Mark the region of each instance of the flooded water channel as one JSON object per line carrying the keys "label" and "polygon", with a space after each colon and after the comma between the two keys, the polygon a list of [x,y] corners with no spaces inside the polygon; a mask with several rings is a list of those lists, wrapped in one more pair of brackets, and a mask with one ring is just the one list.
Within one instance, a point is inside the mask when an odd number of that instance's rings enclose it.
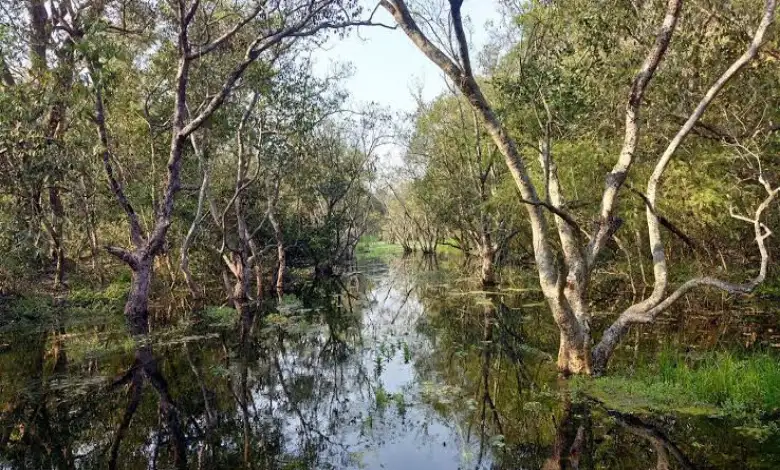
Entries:
{"label": "flooded water channel", "polygon": [[[454,469],[780,469],[780,438],[776,435],[754,435],[724,418],[687,415],[628,415],[574,393],[557,377],[550,353],[556,350],[557,334],[534,289],[512,289],[496,293],[464,290],[448,271],[401,259],[363,262],[337,282],[307,284],[270,313],[243,324],[226,309],[213,308],[193,315],[187,325],[157,332],[151,343],[137,344],[108,325],[55,326],[47,331],[3,333],[0,352],[0,469],[128,468],[449,470]],[[704,343],[715,340],[686,326],[672,325],[676,340]],[[627,345],[618,360],[627,364],[637,359]],[[713,334],[746,335],[725,325]],[[638,333],[635,342],[655,343],[654,337]]]}

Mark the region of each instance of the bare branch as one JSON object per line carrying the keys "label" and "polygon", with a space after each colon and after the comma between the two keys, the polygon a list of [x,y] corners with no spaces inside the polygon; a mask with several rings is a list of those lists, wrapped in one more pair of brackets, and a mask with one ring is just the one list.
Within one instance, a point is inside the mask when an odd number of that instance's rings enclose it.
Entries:
{"label": "bare branch", "polygon": [[662,176],[672,158],[684,139],[691,131],[714,99],[728,82],[732,78],[756,56],[765,34],[774,17],[776,6],[776,0],[767,0],[763,17],[748,48],[716,81],[706,93],[688,119],[671,141],[657,163],[648,183],[646,192],[648,205],[646,212],[651,250],[653,258],[655,279],[653,292],[643,305],[646,309],[654,306],[662,298],[668,283],[666,262],[663,243],[660,231],[660,221],[654,210]]}
{"label": "bare branch", "polygon": [[188,231],[182,243],[180,251],[180,268],[185,278],[185,282],[193,295],[198,294],[198,288],[194,281],[191,273],[189,269],[189,249],[200,224],[204,218],[203,211],[210,180],[210,171],[209,164],[205,159],[202,150],[198,144],[194,134],[191,134],[190,141],[193,149],[197,156],[202,173],[202,180],[199,189],[196,213]]}
{"label": "bare branch", "polygon": [[572,216],[561,209],[547,202],[541,200],[535,201],[531,201],[520,198],[521,203],[529,205],[538,207],[542,207],[548,210],[555,215],[560,218],[576,231],[577,233],[581,232],[580,226],[572,217]]}
{"label": "bare branch", "polygon": [[776,0],[767,0],[763,17],[748,48],[718,79],[710,88],[667,147],[657,164],[648,184],[648,197],[654,201],[661,177],[672,157],[684,139],[691,131],[714,99],[729,81],[756,56],[761,45],[766,32],[773,21],[776,7]]}
{"label": "bare branch", "polygon": [[627,185],[628,189],[642,199],[647,209],[653,211],[662,226],[666,227],[670,231],[679,238],[694,251],[699,248],[692,238],[687,235],[664,216],[659,214],[656,208],[652,206],[649,200],[645,194],[630,185]]}
{"label": "bare branch", "polygon": [[714,287],[732,294],[749,294],[766,279],[770,257],[764,241],[773,233],[761,221],[762,214],[771,204],[780,192],[780,186],[769,191],[767,196],[756,210],[754,219],[740,216],[734,218],[752,223],[754,227],[755,238],[761,257],[758,274],[748,282],[741,284],[737,284],[711,277],[702,277],[691,279],[683,284],[671,294],[652,308],[640,314],[632,316],[630,320],[643,323],[650,322],[660,313],[664,311],[685,294],[697,287],[704,286]]}
{"label": "bare branch", "polygon": [[459,54],[464,73],[468,76],[473,76],[472,68],[466,36],[463,25],[461,11],[463,0],[448,0],[451,7],[451,14],[453,19],[452,23],[454,28],[459,50]]}
{"label": "bare branch", "polygon": [[401,28],[425,55],[437,65],[451,78],[459,83],[465,72],[443,52],[427,39],[417,26],[415,21],[405,3],[400,0],[381,0],[380,3],[394,18]]}

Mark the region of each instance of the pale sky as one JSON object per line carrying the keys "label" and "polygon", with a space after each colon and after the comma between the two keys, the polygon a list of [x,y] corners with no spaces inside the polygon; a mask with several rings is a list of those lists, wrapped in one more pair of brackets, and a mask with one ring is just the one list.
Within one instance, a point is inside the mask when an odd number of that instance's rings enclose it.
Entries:
{"label": "pale sky", "polygon": [[[353,106],[374,102],[395,112],[411,112],[416,109],[414,95],[421,86],[424,100],[431,100],[447,89],[441,72],[405,35],[400,29],[392,30],[379,27],[366,27],[344,39],[331,41],[325,49],[314,52],[315,71],[324,76],[332,69],[334,63],[351,63],[354,74],[342,86],[351,93]],[[469,17],[471,24],[470,48],[473,62],[477,64],[477,56],[487,42],[489,34],[485,26],[491,21],[497,24],[499,19],[498,0],[465,0],[462,9],[464,17]],[[390,25],[394,24],[391,16],[381,8],[374,17],[374,21]],[[361,0],[367,10],[371,11],[377,0]],[[389,153],[397,155],[399,149],[391,149]]]}

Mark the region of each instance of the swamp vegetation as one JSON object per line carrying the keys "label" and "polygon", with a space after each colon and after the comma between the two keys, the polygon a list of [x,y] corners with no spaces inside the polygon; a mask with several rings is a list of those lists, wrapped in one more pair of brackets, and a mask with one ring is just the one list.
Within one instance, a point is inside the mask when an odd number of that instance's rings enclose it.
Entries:
{"label": "swamp vegetation", "polygon": [[[472,47],[472,25],[462,0],[49,0],[0,1],[0,468],[494,469],[543,468],[771,469],[780,467],[780,279],[777,263],[780,220],[780,55],[775,0],[499,0],[501,17],[483,51]],[[323,74],[315,52],[354,34],[380,30],[412,46],[444,74],[442,93],[430,100],[421,95],[411,116],[354,101],[347,86],[354,57]]]}

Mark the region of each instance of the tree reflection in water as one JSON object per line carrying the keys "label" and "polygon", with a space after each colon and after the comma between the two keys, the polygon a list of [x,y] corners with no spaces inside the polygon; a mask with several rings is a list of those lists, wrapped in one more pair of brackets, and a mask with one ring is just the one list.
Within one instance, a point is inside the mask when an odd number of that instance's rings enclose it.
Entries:
{"label": "tree reflection in water", "polygon": [[[535,291],[475,292],[444,266],[416,266],[413,260],[356,267],[349,277],[306,285],[296,298],[266,312],[244,312],[233,327],[193,326],[181,335],[162,334],[149,343],[134,344],[129,350],[85,351],[87,339],[107,343],[116,338],[93,327],[58,328],[42,333],[17,337],[0,357],[3,380],[0,389],[0,468],[36,468],[358,469],[546,469],[649,468],[664,469],[729,468],[750,452],[756,462],[777,462],[777,452],[767,451],[772,442],[748,444],[723,424],[711,425],[710,421],[631,416],[605,409],[603,405],[570,395],[557,377],[549,352],[555,350],[557,331],[537,309],[538,295]],[[107,386],[105,377],[119,377]]]}

